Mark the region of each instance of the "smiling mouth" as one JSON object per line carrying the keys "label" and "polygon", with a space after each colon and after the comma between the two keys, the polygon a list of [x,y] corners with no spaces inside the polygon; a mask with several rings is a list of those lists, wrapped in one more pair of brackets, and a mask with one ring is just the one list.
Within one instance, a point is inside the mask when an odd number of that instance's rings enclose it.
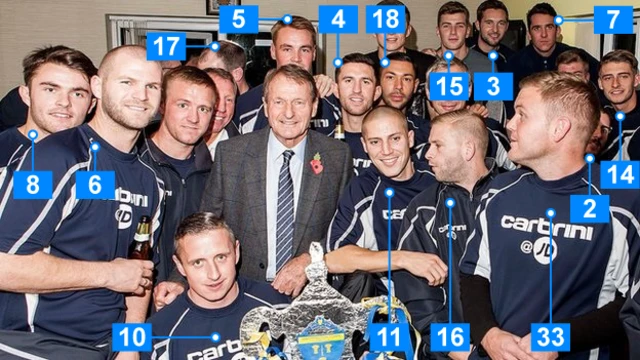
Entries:
{"label": "smiling mouth", "polygon": [[126,107],[131,110],[139,112],[144,112],[148,109],[146,107],[131,105],[127,105]]}
{"label": "smiling mouth", "polygon": [[72,118],[72,115],[67,113],[65,113],[53,112],[48,114],[54,117],[64,119],[68,119]]}

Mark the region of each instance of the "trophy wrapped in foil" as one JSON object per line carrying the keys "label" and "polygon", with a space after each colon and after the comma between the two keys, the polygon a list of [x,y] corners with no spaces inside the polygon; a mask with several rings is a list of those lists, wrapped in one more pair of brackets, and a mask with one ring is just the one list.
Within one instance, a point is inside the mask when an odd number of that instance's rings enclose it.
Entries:
{"label": "trophy wrapped in foil", "polygon": [[[315,242],[310,246],[311,263],[305,270],[309,282],[298,297],[286,309],[278,310],[266,306],[252,309],[243,318],[240,329],[240,338],[243,343],[243,354],[259,359],[269,359],[265,352],[272,337],[276,339],[285,334],[287,345],[285,352],[290,355],[290,359],[319,360],[340,360],[355,359],[352,349],[352,338],[356,331],[364,333],[369,320],[371,309],[387,302],[386,296],[367,299],[359,304],[354,304],[327,283],[327,268],[323,260],[323,249],[319,243]],[[262,330],[268,324],[270,336]],[[396,318],[392,311],[392,321]]]}

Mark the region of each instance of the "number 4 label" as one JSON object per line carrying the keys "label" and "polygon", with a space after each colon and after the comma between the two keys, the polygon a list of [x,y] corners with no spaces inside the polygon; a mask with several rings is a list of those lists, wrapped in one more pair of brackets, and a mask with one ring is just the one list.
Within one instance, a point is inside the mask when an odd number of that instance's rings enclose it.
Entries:
{"label": "number 4 label", "polygon": [[433,352],[467,351],[470,351],[470,325],[465,323],[432,323],[430,332],[431,350]]}
{"label": "number 4 label", "polygon": [[594,34],[633,34],[633,6],[594,6]]}
{"label": "number 4 label", "polygon": [[76,199],[115,199],[115,172],[111,171],[99,171],[85,172],[76,172]]}
{"label": "number 4 label", "polygon": [[531,324],[531,351],[548,352],[550,351],[555,352],[566,352],[570,351],[570,324],[551,323],[540,323],[536,324]]}
{"label": "number 4 label", "polygon": [[319,33],[350,34],[354,34],[358,33],[358,5],[319,5]]}
{"label": "number 4 label", "polygon": [[148,352],[152,351],[152,345],[151,341],[152,333],[152,324],[136,323],[114,323],[112,326],[112,350],[115,352],[137,351]]}

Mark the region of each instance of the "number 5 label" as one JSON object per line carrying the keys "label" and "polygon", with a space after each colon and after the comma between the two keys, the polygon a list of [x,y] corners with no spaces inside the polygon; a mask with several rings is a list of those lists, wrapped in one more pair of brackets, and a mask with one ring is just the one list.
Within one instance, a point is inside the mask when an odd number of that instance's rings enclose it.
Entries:
{"label": "number 5 label", "polygon": [[358,5],[319,5],[319,33],[350,34],[354,34],[358,33]]}
{"label": "number 5 label", "polygon": [[489,101],[495,100],[508,101],[513,101],[513,73],[481,73],[474,73],[474,100]]}
{"label": "number 5 label", "polygon": [[186,33],[172,32],[148,32],[146,42],[147,50],[147,60],[154,61],[176,60],[180,61],[186,59]]}
{"label": "number 5 label", "polygon": [[152,345],[151,341],[152,333],[152,324],[136,323],[114,323],[112,326],[112,350],[115,352],[137,351],[148,352],[152,351]]}
{"label": "number 5 label", "polygon": [[258,5],[227,6],[220,6],[220,15],[219,13],[220,28],[219,32],[226,34],[232,33],[233,34],[257,34],[259,31],[259,18]]}
{"label": "number 5 label", "polygon": [[431,73],[429,77],[429,98],[436,101],[445,100],[454,100],[465,101],[469,99],[469,77],[468,73],[462,73],[457,72],[453,73]]}
{"label": "number 5 label", "polygon": [[469,351],[470,347],[470,325],[465,323],[432,323],[430,332],[431,352]]}
{"label": "number 5 label", "polygon": [[87,172],[84,171],[76,173],[76,199],[115,199],[115,172],[111,171],[93,171]]}
{"label": "number 5 label", "polygon": [[597,195],[593,196],[583,195],[570,195],[570,223],[610,223],[609,208],[609,195]]}
{"label": "number 5 label", "polygon": [[633,34],[633,6],[594,6],[594,34]]}
{"label": "number 5 label", "polygon": [[550,352],[548,351],[557,352],[566,352],[570,351],[570,324],[548,323],[540,323],[536,324],[531,324],[531,351]]}
{"label": "number 5 label", "polygon": [[14,174],[14,189],[13,191],[14,199],[28,199],[32,200],[37,199],[52,199],[52,188],[53,184],[51,171],[16,171]]}

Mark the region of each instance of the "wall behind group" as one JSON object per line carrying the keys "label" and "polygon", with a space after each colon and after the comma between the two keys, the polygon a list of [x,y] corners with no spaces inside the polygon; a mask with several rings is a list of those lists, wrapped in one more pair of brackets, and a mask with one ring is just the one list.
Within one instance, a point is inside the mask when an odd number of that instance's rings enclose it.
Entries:
{"label": "wall behind group", "polygon": [[[21,62],[24,56],[34,49],[46,45],[63,44],[83,51],[98,65],[107,49],[106,25],[105,14],[163,15],[184,16],[206,16],[206,0],[59,0],[55,1],[27,0],[14,1],[8,0],[0,0],[0,72],[0,97],[14,87],[22,83],[22,73]],[[278,17],[283,15],[283,9],[292,14],[297,14],[317,20],[318,5],[327,4],[354,4],[360,6],[359,35],[341,35],[341,55],[355,51],[372,51],[376,45],[374,39],[365,33],[365,5],[376,4],[376,0],[244,0],[242,4],[253,4],[260,5],[260,17]],[[446,0],[405,0],[412,14],[412,24],[416,32],[410,39],[414,48],[436,47],[439,42],[435,32],[437,10]],[[328,35],[326,45],[328,62],[335,57],[335,35]],[[475,9],[482,0],[464,0],[463,2],[470,10],[475,20]],[[333,68],[330,64],[326,73],[333,74]]]}

